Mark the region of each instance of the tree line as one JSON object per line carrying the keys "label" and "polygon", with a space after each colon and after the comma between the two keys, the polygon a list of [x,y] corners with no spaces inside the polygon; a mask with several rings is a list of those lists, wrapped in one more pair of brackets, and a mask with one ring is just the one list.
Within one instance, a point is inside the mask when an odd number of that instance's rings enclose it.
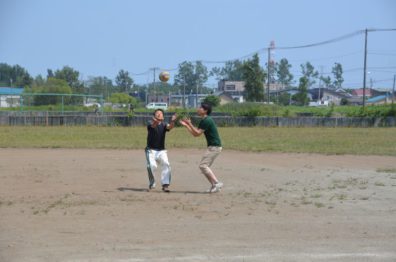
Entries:
{"label": "tree line", "polygon": [[[28,71],[19,65],[9,65],[5,63],[0,63],[0,86],[23,87],[30,93],[52,93],[101,95],[108,101],[114,93],[132,94],[144,101],[146,94],[193,93],[210,93],[214,91],[205,85],[210,76],[218,80],[245,81],[245,97],[247,101],[265,101],[264,84],[268,82],[280,84],[287,88],[297,87],[299,92],[293,99],[298,104],[307,104],[307,90],[313,86],[319,81],[323,87],[336,89],[342,87],[343,80],[343,71],[341,63],[335,63],[332,69],[333,79],[329,76],[321,76],[310,62],[300,65],[301,75],[297,82],[291,72],[292,66],[285,57],[278,62],[267,64],[264,69],[261,65],[259,57],[256,53],[249,60],[235,60],[226,62],[223,67],[214,67],[210,70],[200,61],[193,62],[185,61],[179,64],[175,75],[173,84],[159,82],[143,85],[136,85],[128,70],[120,70],[115,78],[115,81],[105,76],[94,76],[84,80],[80,79],[80,72],[69,66],[56,70],[48,69],[46,76],[39,75],[33,78]],[[35,104],[54,103],[59,103],[59,97],[39,97]],[[68,103],[81,103],[82,97],[71,97]]]}

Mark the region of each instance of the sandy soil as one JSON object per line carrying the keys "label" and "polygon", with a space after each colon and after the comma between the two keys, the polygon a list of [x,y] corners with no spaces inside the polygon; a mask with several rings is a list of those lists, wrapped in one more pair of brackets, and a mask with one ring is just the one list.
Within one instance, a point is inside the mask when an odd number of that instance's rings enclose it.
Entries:
{"label": "sandy soil", "polygon": [[225,185],[222,192],[214,194],[203,193],[210,187],[197,167],[202,151],[173,149],[168,152],[173,171],[171,193],[165,193],[158,189],[148,192],[144,152],[132,150],[76,150],[54,149],[0,149],[0,261],[358,261],[396,261],[396,158],[375,156],[329,156],[309,154],[290,154],[248,153],[225,150],[216,161],[213,169]]}

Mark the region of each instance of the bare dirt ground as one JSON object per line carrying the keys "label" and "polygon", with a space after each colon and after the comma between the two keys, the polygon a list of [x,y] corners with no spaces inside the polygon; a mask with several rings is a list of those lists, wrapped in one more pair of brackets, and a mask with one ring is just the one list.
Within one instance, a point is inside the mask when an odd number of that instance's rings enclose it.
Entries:
{"label": "bare dirt ground", "polygon": [[203,150],[173,149],[168,152],[173,171],[171,193],[164,193],[159,188],[148,193],[144,151],[131,150],[10,149],[0,149],[0,261],[206,261],[396,261],[396,157],[376,156],[330,156],[309,154],[249,153],[225,150],[216,161],[213,168],[225,185],[222,192],[214,194],[203,193],[210,187],[197,167]]}

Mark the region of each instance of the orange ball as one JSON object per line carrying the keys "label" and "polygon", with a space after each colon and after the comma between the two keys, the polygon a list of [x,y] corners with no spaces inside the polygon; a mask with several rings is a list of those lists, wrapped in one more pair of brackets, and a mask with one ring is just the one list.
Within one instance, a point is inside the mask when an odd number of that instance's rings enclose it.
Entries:
{"label": "orange ball", "polygon": [[169,72],[165,71],[164,71],[159,74],[159,78],[161,82],[167,82],[169,80],[170,76]]}

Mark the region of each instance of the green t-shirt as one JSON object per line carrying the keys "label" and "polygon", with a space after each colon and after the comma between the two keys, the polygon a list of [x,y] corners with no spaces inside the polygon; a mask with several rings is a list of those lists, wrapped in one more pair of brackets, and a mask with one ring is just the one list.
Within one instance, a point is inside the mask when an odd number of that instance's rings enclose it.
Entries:
{"label": "green t-shirt", "polygon": [[200,121],[198,128],[202,130],[204,130],[204,132],[207,142],[207,146],[216,146],[221,147],[221,142],[220,137],[218,133],[217,128],[215,124],[213,119],[209,116],[206,117]]}

